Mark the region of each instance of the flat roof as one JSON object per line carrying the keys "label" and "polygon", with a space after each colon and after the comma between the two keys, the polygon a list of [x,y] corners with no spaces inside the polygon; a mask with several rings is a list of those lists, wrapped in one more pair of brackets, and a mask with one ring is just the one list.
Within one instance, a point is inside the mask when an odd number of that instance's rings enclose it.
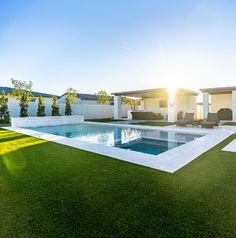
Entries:
{"label": "flat roof", "polygon": [[[151,98],[163,95],[166,95],[168,91],[168,88],[154,88],[152,89],[136,90],[132,91],[114,92],[113,91],[112,95],[119,96],[128,96],[132,97],[147,98]],[[176,89],[177,95],[197,95],[199,94],[197,92],[182,88],[178,88]]]}
{"label": "flat roof", "polygon": [[232,91],[236,91],[236,86],[231,86],[229,87],[222,87],[212,88],[208,88],[200,89],[200,91],[204,93],[205,92],[206,92],[210,94],[228,94],[232,92]]}

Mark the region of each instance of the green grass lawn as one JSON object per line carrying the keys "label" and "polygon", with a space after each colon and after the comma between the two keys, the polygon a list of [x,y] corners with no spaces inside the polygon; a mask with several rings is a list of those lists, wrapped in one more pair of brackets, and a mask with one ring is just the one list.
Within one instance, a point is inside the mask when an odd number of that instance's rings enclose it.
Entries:
{"label": "green grass lawn", "polygon": [[129,124],[141,125],[156,126],[164,126],[175,125],[175,123],[168,122],[162,121],[158,122],[160,121],[157,122],[148,121],[144,122],[137,122],[131,123]]}
{"label": "green grass lawn", "polygon": [[121,121],[123,120],[117,120],[110,118],[105,118],[103,119],[87,119],[84,121],[97,122],[103,122],[107,123],[112,122]]}
{"label": "green grass lawn", "polygon": [[228,122],[224,123],[224,125],[232,126],[236,126],[236,122]]}
{"label": "green grass lawn", "polygon": [[76,237],[103,238],[156,237],[192,237],[236,237],[236,154],[222,151],[220,150],[236,136],[234,135],[175,173],[170,174],[80,150],[5,130],[0,130],[0,237]]}

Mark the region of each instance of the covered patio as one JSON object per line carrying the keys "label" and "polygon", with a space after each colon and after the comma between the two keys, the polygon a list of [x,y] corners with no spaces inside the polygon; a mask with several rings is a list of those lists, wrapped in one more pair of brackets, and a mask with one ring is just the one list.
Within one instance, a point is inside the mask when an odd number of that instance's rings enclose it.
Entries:
{"label": "covered patio", "polygon": [[156,114],[161,114],[166,121],[171,122],[175,122],[177,119],[177,112],[183,112],[183,114],[187,112],[193,112],[196,116],[197,104],[197,97],[198,93],[187,89],[180,88],[173,90],[166,88],[156,88],[152,89],[138,90],[132,91],[118,92],[112,93],[114,96],[114,119],[121,119],[121,97],[131,97],[141,99],[140,104],[137,111],[144,112],[152,112]]}
{"label": "covered patio", "polygon": [[[218,113],[219,119],[222,120],[231,121],[236,122],[236,86],[231,86],[233,87],[227,87],[209,88],[200,89],[203,94],[203,115],[206,119],[208,112]],[[209,110],[209,102],[211,102],[211,107]]]}

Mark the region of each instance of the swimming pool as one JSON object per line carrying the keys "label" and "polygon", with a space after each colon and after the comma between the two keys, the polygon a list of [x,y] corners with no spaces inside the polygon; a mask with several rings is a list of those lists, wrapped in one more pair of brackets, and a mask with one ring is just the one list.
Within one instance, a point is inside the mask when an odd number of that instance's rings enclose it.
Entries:
{"label": "swimming pool", "polygon": [[[34,127],[33,130],[45,133],[71,138],[93,143],[105,145],[148,154],[153,155],[157,155],[194,140],[204,135],[199,134],[194,134],[172,131],[168,131],[155,129],[139,129],[131,127],[125,127],[112,125],[100,124],[93,124],[84,122],[84,123],[69,125],[52,126]],[[33,128],[28,128],[24,127],[27,129],[31,129]]]}

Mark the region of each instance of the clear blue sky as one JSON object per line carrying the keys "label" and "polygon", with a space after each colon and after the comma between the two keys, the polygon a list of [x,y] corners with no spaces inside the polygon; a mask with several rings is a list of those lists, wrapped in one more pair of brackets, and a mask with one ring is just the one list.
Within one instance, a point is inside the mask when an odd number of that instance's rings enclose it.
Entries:
{"label": "clear blue sky", "polygon": [[33,90],[61,94],[68,88],[72,87],[80,91],[94,93],[104,88],[107,92],[167,86],[172,85],[194,89],[202,87],[228,86],[236,85],[236,1],[222,0],[174,0],[82,0],[0,0],[0,86],[11,86],[10,78],[28,81],[33,81]]}

